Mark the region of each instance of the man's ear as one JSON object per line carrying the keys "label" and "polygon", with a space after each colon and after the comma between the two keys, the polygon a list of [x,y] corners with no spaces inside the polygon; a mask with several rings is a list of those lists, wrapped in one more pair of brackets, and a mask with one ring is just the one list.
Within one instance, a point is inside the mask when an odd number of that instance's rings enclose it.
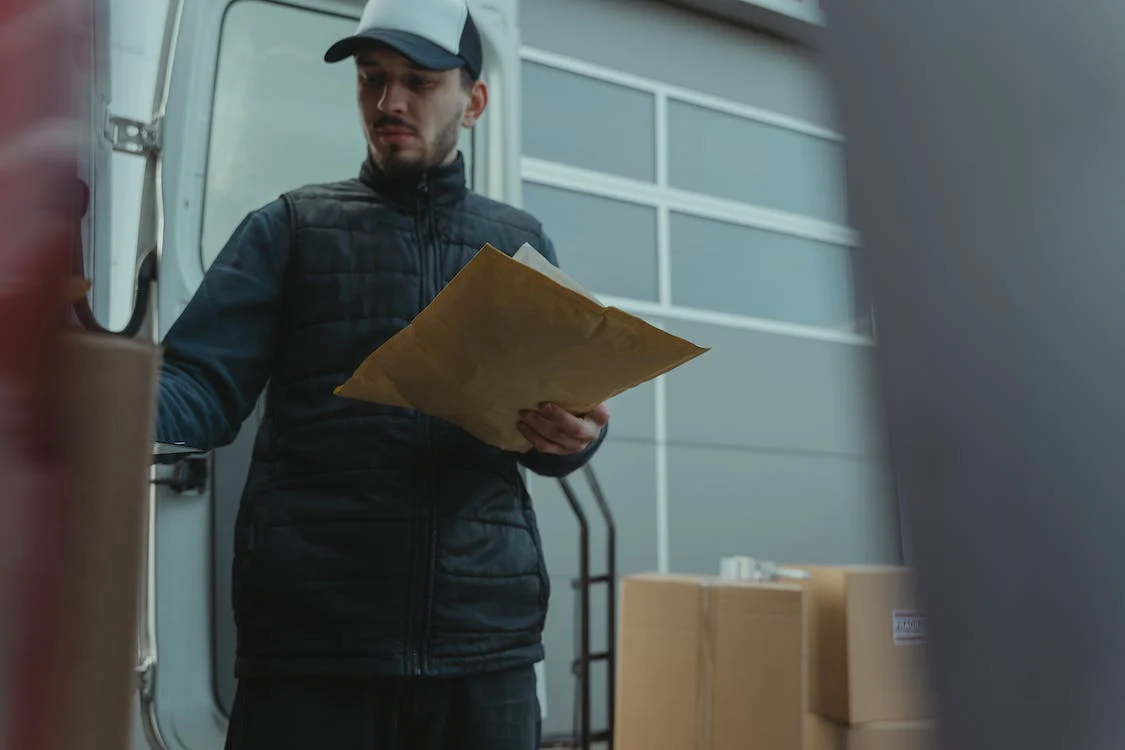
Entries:
{"label": "man's ear", "polygon": [[466,128],[470,128],[475,125],[486,109],[488,102],[488,87],[483,81],[479,80],[474,82],[469,91],[469,103],[464,115],[462,125]]}

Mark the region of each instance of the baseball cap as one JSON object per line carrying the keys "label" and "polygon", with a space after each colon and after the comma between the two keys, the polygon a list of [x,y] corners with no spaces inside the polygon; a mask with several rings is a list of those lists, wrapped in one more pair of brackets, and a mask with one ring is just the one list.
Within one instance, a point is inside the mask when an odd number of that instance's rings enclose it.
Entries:
{"label": "baseball cap", "polygon": [[482,42],[465,0],[368,0],[355,33],[333,44],[324,56],[325,62],[334,63],[352,56],[367,43],[374,42],[385,44],[421,68],[438,71],[464,68],[474,80],[480,78],[483,61]]}

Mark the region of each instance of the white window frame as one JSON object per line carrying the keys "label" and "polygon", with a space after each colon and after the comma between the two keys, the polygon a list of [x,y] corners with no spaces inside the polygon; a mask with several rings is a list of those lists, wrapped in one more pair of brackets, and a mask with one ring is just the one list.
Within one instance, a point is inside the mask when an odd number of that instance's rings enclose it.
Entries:
{"label": "white window frame", "polygon": [[[840,133],[794,118],[590,63],[525,45],[520,51],[520,60],[651,94],[654,98],[656,179],[651,182],[617,176],[526,156],[521,157],[520,176],[524,182],[656,208],[657,220],[658,301],[599,295],[599,301],[647,319],[656,326],[665,329],[667,321],[677,320],[862,347],[873,346],[873,337],[862,334],[682,306],[672,301],[670,217],[675,212],[837,245],[854,250],[859,244],[858,234],[850,227],[792,213],[669,187],[668,173],[668,102],[672,100],[702,107],[817,138],[837,142],[844,140]],[[654,379],[654,446],[657,570],[665,573],[670,570],[670,546],[667,389],[665,375]]]}
{"label": "white window frame", "polygon": [[521,179],[526,182],[655,208],[657,215],[657,243],[658,301],[599,295],[602,302],[645,317],[687,321],[858,346],[873,345],[871,335],[677,305],[672,298],[670,215],[675,212],[854,249],[860,244],[857,233],[850,227],[794,213],[670,187],[668,177],[668,103],[671,99],[823,140],[842,142],[842,134],[806,121],[582,61],[537,48],[523,46],[520,60],[651,94],[655,103],[656,182],[626,178],[527,156],[521,157]]}

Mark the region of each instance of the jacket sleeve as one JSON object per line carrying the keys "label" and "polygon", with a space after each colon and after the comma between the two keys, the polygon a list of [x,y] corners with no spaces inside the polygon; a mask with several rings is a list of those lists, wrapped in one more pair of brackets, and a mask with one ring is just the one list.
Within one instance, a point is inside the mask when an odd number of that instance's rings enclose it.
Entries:
{"label": "jacket sleeve", "polygon": [[253,409],[270,376],[277,342],[285,271],[291,245],[288,209],[280,199],[245,217],[205,275],[201,285],[163,341],[164,358],[160,377],[157,441],[179,443],[206,450],[230,444]]}
{"label": "jacket sleeve", "polygon": [[[556,478],[564,477],[586,465],[593,457],[605,440],[608,430],[608,424],[596,439],[583,451],[577,454],[563,455],[544,454],[534,449],[520,455],[519,463],[537,475]],[[553,243],[544,232],[536,250],[555,266],[559,265],[556,252]]]}

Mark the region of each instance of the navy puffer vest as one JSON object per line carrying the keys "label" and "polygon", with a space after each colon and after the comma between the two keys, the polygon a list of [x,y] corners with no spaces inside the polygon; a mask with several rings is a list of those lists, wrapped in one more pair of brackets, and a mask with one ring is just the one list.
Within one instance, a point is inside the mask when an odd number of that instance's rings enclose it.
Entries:
{"label": "navy puffer vest", "polygon": [[243,676],[274,673],[453,676],[529,664],[542,658],[541,636],[550,590],[536,522],[515,454],[488,447],[451,424],[408,410],[346,400],[332,393],[374,349],[406,325],[487,242],[511,255],[526,241],[555,258],[538,222],[523,212],[468,192],[461,160],[407,183],[389,180],[368,163],[359,179],[305,188],[283,195],[292,225],[292,246],[287,268],[276,357],[236,533],[234,600],[239,630],[238,673]]}

